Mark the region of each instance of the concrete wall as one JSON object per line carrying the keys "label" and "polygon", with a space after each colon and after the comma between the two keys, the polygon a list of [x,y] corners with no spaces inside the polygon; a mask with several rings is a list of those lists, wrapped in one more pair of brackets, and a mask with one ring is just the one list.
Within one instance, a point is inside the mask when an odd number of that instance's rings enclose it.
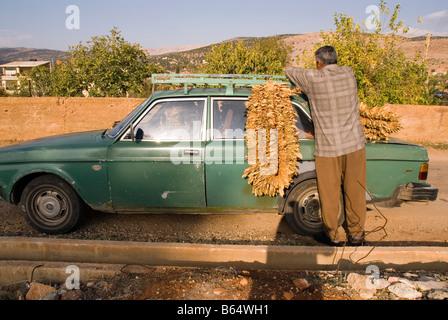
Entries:
{"label": "concrete wall", "polygon": [[403,105],[391,105],[386,107],[399,115],[401,126],[402,124],[402,129],[396,134],[394,136],[401,139],[416,143],[448,143],[448,106],[425,106]]}
{"label": "concrete wall", "polygon": [[[121,120],[145,99],[109,98],[29,98],[8,97],[0,99],[0,144],[5,144],[23,141],[51,135],[107,128],[115,121]],[[423,106],[401,105],[389,105],[388,109],[398,114],[403,128],[394,137],[417,143],[448,143],[448,106]]]}
{"label": "concrete wall", "polygon": [[0,99],[0,143],[4,144],[23,141],[46,136],[67,133],[100,129],[106,129],[115,121],[121,120],[145,99],[107,98],[32,98],[5,97]]}

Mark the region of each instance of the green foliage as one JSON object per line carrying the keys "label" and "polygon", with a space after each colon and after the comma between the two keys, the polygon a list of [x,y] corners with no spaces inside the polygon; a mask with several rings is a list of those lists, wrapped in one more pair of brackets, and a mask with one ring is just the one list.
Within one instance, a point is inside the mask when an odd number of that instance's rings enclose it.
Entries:
{"label": "green foliage", "polygon": [[0,86],[0,97],[8,97],[9,95],[4,87]]}
{"label": "green foliage", "polygon": [[52,90],[53,79],[50,70],[51,69],[41,66],[34,68],[30,71],[29,78],[33,80],[32,90],[33,96],[37,96],[40,97],[49,95]]}
{"label": "green foliage", "polygon": [[130,93],[140,93],[143,89],[143,81],[150,76],[150,70],[149,66],[146,62],[147,59],[146,54],[138,44],[131,44],[125,41],[118,30],[114,27],[107,36],[94,37],[85,45],[81,43],[78,45],[70,48],[67,59],[64,66],[65,72],[70,78],[68,95],[81,95],[83,91],[87,91],[89,96],[100,97],[106,96],[113,97],[119,97],[128,95]]}
{"label": "green foliage", "polygon": [[110,97],[139,96],[148,92],[148,83],[144,81],[154,72],[163,72],[159,66],[148,63],[146,53],[139,44],[132,44],[126,41],[115,27],[107,36],[96,36],[86,43],[70,47],[65,61],[53,67],[52,73],[42,68],[35,68],[28,76],[33,82],[33,96],[71,96]]}
{"label": "green foliage", "polygon": [[239,41],[235,43],[227,42],[212,47],[212,51],[205,57],[206,64],[203,68],[202,72],[207,73],[230,74],[259,74],[282,75],[288,60],[288,56],[292,50],[279,38],[273,37],[260,39],[251,45],[245,45],[243,41]]}
{"label": "green foliage", "polygon": [[29,75],[21,74],[17,74],[19,81],[17,84],[14,84],[10,87],[13,91],[12,95],[16,97],[31,97],[32,95],[32,90],[31,79],[27,76]]}
{"label": "green foliage", "polygon": [[[351,66],[357,80],[360,100],[371,107],[388,103],[395,104],[428,104],[432,102],[428,90],[428,74],[426,62],[417,55],[411,60],[407,59],[403,51],[399,48],[399,44],[403,39],[399,33],[407,33],[408,29],[402,20],[397,20],[401,5],[397,5],[390,16],[385,2],[381,0],[380,5],[380,19],[374,19],[375,28],[371,32],[361,27],[360,23],[355,23],[353,18],[343,14],[335,14],[335,22],[336,30],[321,34],[323,41],[314,45],[313,52],[305,51],[297,57],[299,65],[310,69],[315,66],[314,52],[320,47],[326,45],[333,46],[337,51],[339,65]],[[387,21],[385,26],[381,20]]]}

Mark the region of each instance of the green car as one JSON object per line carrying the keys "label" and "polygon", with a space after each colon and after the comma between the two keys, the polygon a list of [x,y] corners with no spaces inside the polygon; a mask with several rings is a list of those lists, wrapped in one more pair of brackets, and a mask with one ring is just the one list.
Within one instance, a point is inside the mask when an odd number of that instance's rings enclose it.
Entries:
{"label": "green car", "polygon": [[[65,233],[74,229],[87,207],[103,212],[120,213],[162,212],[209,213],[242,212],[273,212],[285,215],[291,227],[298,233],[312,235],[322,231],[322,224],[314,161],[313,123],[307,102],[300,96],[291,97],[292,104],[297,113],[297,126],[303,158],[299,164],[299,173],[283,197],[257,197],[252,194],[252,186],[241,176],[247,167],[245,139],[245,104],[252,91],[247,87],[267,80],[242,76],[236,79],[228,79],[220,76],[208,77],[204,75],[186,76],[154,75],[153,83],[185,84],[184,89],[159,91],[155,92],[123,120],[110,129],[48,137],[0,148],[0,199],[19,206],[27,222],[38,231],[49,234]],[[388,142],[367,143],[367,184],[366,197],[369,202],[381,202],[396,206],[403,201],[433,200],[437,198],[438,190],[426,183],[429,158],[425,148],[402,141],[392,140]],[[344,218],[344,202],[341,194],[340,207],[341,224]],[[191,83],[200,87],[190,88]]]}

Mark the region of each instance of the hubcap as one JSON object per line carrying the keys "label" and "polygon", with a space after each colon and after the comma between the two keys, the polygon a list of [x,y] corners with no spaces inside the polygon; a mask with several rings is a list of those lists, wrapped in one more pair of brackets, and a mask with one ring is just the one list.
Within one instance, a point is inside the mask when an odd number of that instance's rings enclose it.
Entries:
{"label": "hubcap", "polygon": [[65,210],[66,206],[63,198],[55,191],[46,192],[39,195],[36,200],[36,204],[37,208],[41,214],[41,216],[47,219],[54,219],[60,216]]}
{"label": "hubcap", "polygon": [[317,192],[315,192],[305,196],[301,202],[299,204],[299,209],[302,216],[305,221],[308,221],[314,223],[318,223],[322,222],[319,197]]}

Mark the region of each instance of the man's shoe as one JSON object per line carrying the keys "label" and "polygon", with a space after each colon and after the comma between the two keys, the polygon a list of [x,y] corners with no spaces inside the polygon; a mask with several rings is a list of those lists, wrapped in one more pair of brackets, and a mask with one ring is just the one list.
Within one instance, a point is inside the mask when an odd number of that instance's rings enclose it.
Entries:
{"label": "man's shoe", "polygon": [[336,247],[341,247],[342,245],[340,241],[336,240],[331,240],[329,236],[325,233],[323,232],[314,236],[314,239],[319,242],[325,244],[329,246]]}
{"label": "man's shoe", "polygon": [[366,242],[365,237],[365,233],[363,233],[362,236],[354,237],[350,235],[348,237],[348,244],[351,246],[361,246],[365,245]]}

